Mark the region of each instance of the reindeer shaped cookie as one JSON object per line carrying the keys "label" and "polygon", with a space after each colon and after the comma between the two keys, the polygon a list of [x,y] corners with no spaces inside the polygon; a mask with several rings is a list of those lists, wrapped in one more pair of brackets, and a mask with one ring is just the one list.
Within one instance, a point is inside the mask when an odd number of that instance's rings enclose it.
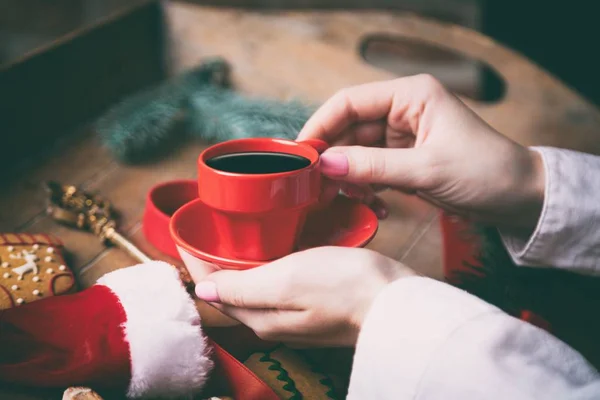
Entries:
{"label": "reindeer shaped cookie", "polygon": [[0,233],[0,310],[28,303],[45,297],[69,293],[75,290],[75,281],[72,273],[65,263],[63,255],[63,245],[57,238],[43,234],[7,233]]}
{"label": "reindeer shaped cookie", "polygon": [[35,253],[24,250],[23,249],[19,255],[12,254],[8,257],[15,259],[22,259],[26,262],[18,267],[11,270],[18,275],[18,280],[23,280],[23,276],[29,272],[33,272],[36,276],[39,272],[38,266],[36,261],[40,260]]}

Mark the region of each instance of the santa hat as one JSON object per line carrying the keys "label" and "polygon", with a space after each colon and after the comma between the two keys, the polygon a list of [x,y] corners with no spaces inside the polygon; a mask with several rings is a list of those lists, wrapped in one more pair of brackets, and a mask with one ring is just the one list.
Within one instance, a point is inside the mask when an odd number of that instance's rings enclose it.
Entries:
{"label": "santa hat", "polygon": [[193,302],[180,281],[176,270],[165,262],[155,261],[111,272],[102,277],[94,286],[76,294],[52,297],[9,309],[0,311],[0,381],[25,385],[29,387],[63,388],[76,385],[88,386],[96,389],[121,389],[129,398],[152,397],[174,397],[195,394],[205,386],[213,366],[209,353],[209,346],[200,326],[200,317]]}

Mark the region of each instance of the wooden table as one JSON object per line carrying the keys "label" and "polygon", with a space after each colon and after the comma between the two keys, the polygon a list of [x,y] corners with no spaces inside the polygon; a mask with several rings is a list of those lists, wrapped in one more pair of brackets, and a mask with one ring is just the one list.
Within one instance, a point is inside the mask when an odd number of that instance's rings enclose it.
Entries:
{"label": "wooden table", "polygon": [[[173,68],[176,73],[194,65],[205,57],[219,55],[231,62],[235,83],[241,92],[284,99],[297,97],[314,102],[322,102],[339,89],[350,85],[395,77],[365,63],[356,51],[362,39],[373,34],[384,34],[416,39],[459,51],[490,64],[507,82],[506,95],[499,103],[485,104],[466,99],[466,103],[497,129],[524,145],[553,145],[600,154],[600,114],[597,109],[550,75],[510,50],[469,30],[425,20],[409,14],[385,12],[303,12],[257,13],[228,9],[205,8],[195,5],[171,3],[167,9],[173,43]],[[0,198],[0,230],[6,231],[53,233],[63,240],[70,253],[70,262],[82,287],[90,286],[105,273],[135,263],[128,255],[116,249],[106,249],[94,236],[57,225],[45,214],[44,195],[40,183],[49,179],[75,184],[89,190],[97,191],[110,200],[122,214],[121,231],[152,257],[166,259],[145,241],[140,228],[145,196],[150,187],[161,181],[195,176],[194,163],[204,144],[195,143],[177,151],[156,164],[140,166],[121,166],[102,146],[89,128],[65,139],[50,156],[34,160],[32,167],[17,179],[4,186]],[[403,262],[426,275],[442,279],[441,256],[441,239],[437,210],[419,199],[392,192],[383,194],[391,206],[391,217],[382,223],[379,232],[369,247]]]}

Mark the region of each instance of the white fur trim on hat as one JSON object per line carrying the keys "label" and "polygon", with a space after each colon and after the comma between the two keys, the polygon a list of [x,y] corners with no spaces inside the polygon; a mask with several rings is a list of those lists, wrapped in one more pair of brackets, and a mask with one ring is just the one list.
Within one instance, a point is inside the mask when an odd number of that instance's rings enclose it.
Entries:
{"label": "white fur trim on hat", "polygon": [[205,384],[213,365],[206,340],[202,333],[199,316],[193,301],[184,289],[175,268],[164,262],[154,261],[110,272],[98,280],[98,284],[107,286],[119,298],[125,312],[127,320],[123,326],[125,339],[129,343],[132,374],[127,394],[129,398],[152,397],[172,398],[197,393]]}

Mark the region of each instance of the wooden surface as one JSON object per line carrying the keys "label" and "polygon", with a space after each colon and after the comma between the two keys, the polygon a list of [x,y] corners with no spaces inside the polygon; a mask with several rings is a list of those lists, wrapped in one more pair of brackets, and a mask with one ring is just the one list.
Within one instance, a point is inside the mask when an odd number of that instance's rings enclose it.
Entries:
{"label": "wooden surface", "polygon": [[[314,102],[322,102],[340,88],[369,81],[394,78],[391,74],[371,67],[360,59],[357,50],[361,41],[366,35],[382,33],[426,40],[430,43],[459,50],[470,56],[489,62],[508,82],[505,99],[492,105],[466,101],[472,108],[495,127],[515,140],[527,145],[552,145],[600,153],[600,114],[597,110],[555,79],[516,54],[475,33],[458,27],[430,22],[408,14],[365,12],[304,12],[254,13],[246,11],[206,8],[195,5],[171,3],[168,10],[174,52],[173,61],[176,71],[184,70],[207,56],[221,55],[231,62],[236,86],[245,93],[285,99],[297,97]],[[134,261],[120,250],[104,248],[95,237],[57,225],[44,214],[44,196],[39,183],[48,178],[74,184],[102,193],[122,214],[121,231],[154,258],[162,257],[143,240],[140,227],[145,195],[152,185],[165,180],[195,177],[195,159],[203,147],[200,143],[192,143],[156,164],[141,166],[123,166],[116,162],[99,144],[92,132],[84,132],[67,140],[47,158],[39,159],[32,169],[10,184],[5,184],[0,195],[0,227],[1,231],[44,232],[55,234],[63,240],[71,255],[70,262],[82,287],[91,285],[106,272],[131,265]],[[415,198],[392,192],[383,194],[391,206],[391,217],[382,223],[378,234],[369,247],[401,261],[427,275],[441,279],[441,242],[436,209]],[[16,398],[14,394],[1,398]]]}

